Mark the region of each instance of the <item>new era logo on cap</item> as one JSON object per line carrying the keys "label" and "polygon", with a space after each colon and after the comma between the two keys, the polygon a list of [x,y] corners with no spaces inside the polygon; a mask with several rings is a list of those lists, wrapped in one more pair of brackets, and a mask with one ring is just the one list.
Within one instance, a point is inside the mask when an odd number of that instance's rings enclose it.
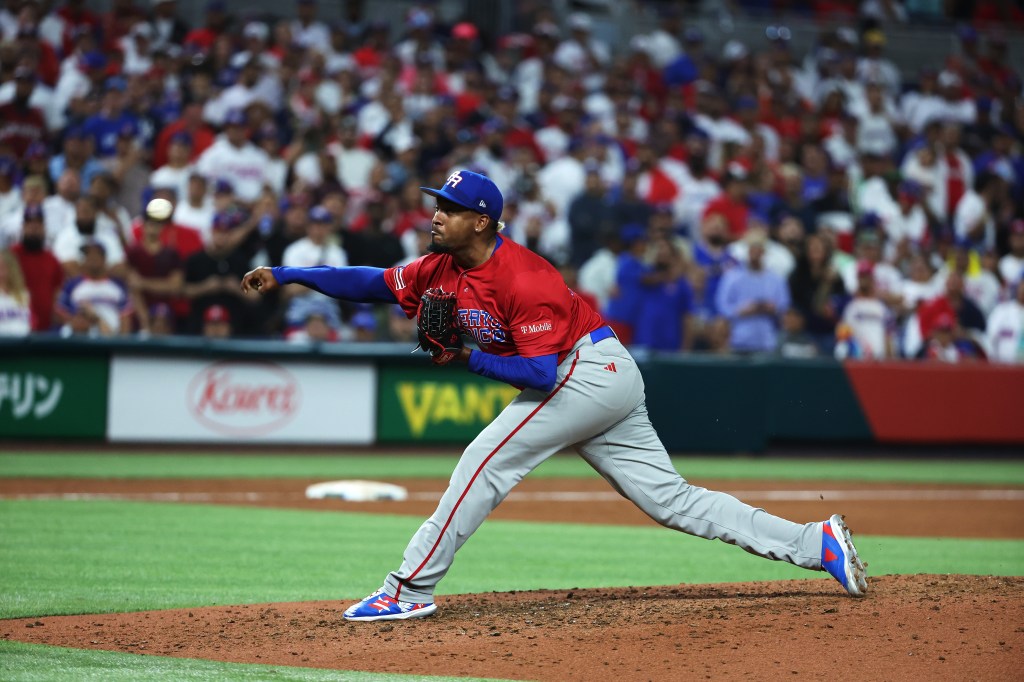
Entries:
{"label": "new era logo on cap", "polygon": [[503,198],[500,191],[491,179],[478,173],[467,170],[458,170],[450,175],[442,187],[438,189],[420,187],[420,189],[429,195],[445,199],[464,207],[484,214],[496,221],[500,220],[503,207]]}

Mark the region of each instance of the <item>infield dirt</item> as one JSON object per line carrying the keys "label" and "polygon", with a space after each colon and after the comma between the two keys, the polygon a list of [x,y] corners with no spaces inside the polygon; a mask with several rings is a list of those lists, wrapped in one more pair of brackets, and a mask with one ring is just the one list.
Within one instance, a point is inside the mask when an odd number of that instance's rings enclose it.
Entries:
{"label": "infield dirt", "polygon": [[[848,598],[832,579],[756,583],[482,594],[439,597],[438,615],[421,621],[349,624],[340,617],[347,602],[309,602],[198,608],[134,613],[31,618],[0,621],[0,638],[70,647],[225,661],[431,675],[468,676],[528,680],[673,680],[728,679],[995,680],[1018,679],[1024,658],[1024,578],[918,575],[873,577],[866,599]],[[820,519],[835,511],[845,511],[856,534],[1021,538],[1022,501],[1015,496],[1008,500],[987,499],[983,488],[797,482],[701,481],[702,485],[733,492],[755,504],[798,521]],[[176,499],[180,501],[427,514],[434,508],[430,495],[444,488],[441,481],[402,481],[416,497],[411,502],[363,504],[307,501],[301,494],[308,481],[115,481],[39,479],[0,480],[0,497],[110,497],[114,499]],[[529,520],[651,524],[626,502],[601,498],[585,502],[544,502],[554,492],[607,492],[601,480],[527,479],[515,490],[528,496],[506,500],[493,516]],[[857,501],[856,490],[875,497]]]}

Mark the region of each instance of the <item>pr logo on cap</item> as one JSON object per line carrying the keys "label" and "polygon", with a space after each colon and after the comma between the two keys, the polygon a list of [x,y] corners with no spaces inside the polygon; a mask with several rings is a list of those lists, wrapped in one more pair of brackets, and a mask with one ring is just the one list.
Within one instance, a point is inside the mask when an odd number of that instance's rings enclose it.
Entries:
{"label": "pr logo on cap", "polygon": [[465,208],[485,214],[497,222],[501,217],[504,202],[500,191],[493,181],[484,175],[469,170],[461,169],[450,174],[442,187],[437,189],[423,187],[419,189],[430,195],[450,201]]}

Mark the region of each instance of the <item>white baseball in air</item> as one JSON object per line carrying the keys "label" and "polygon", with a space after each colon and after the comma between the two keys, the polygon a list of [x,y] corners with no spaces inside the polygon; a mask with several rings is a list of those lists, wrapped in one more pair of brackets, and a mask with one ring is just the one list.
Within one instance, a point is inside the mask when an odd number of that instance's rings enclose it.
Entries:
{"label": "white baseball in air", "polygon": [[146,209],[146,215],[151,219],[158,221],[163,221],[167,220],[171,217],[173,210],[173,206],[169,200],[162,198],[155,198],[148,203]]}

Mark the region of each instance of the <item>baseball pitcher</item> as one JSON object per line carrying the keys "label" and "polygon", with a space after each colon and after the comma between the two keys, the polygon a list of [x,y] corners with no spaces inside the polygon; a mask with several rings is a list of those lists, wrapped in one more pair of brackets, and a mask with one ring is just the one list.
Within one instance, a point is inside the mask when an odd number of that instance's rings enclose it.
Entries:
{"label": "baseball pitcher", "polygon": [[[503,197],[491,179],[465,169],[452,173],[440,189],[420,188],[436,198],[430,253],[406,266],[384,269],[361,267],[257,268],[244,276],[241,289],[264,293],[282,284],[299,283],[331,296],[354,301],[398,303],[409,317],[417,316],[420,344],[436,364],[464,363],[471,372],[515,385],[523,390],[466,448],[436,509],[410,540],[400,567],[386,577],[382,587],[344,612],[346,620],[369,621],[424,617],[435,613],[434,592],[461,546],[521,479],[554,453],[571,446],[619,492],[661,525],[700,537],[720,539],[756,555],[830,573],[854,597],[866,594],[866,571],[841,516],[799,525],[745,504],[731,496],[691,485],[677,473],[647,416],[643,381],[635,362],[599,314],[567,287],[558,272],[544,258],[501,236]],[[463,344],[463,336],[471,336],[479,349],[470,349]]]}

